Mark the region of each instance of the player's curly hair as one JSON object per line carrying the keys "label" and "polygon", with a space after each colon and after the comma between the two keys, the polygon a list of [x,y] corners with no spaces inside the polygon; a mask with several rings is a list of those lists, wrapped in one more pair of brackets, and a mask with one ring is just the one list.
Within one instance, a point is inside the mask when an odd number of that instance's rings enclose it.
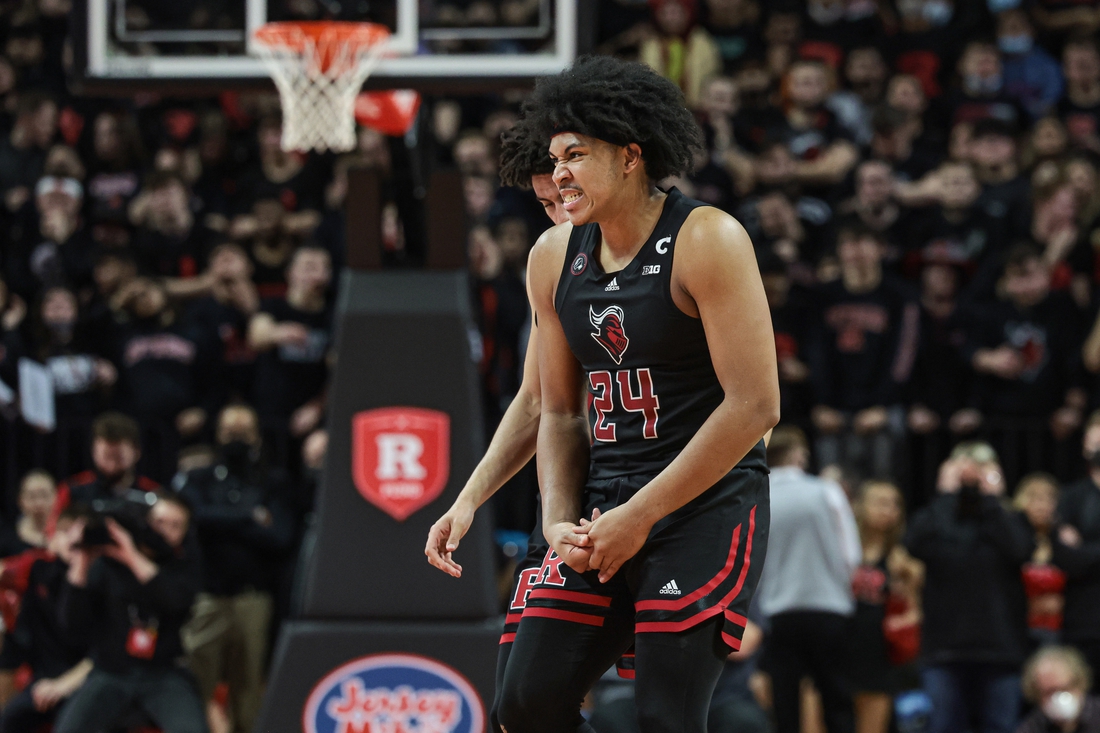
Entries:
{"label": "player's curly hair", "polygon": [[548,155],[548,141],[537,136],[526,119],[521,118],[512,129],[502,134],[499,175],[504,185],[517,187],[526,190],[531,188],[531,179],[534,175],[553,174],[554,166]]}
{"label": "player's curly hair", "polygon": [[676,85],[641,63],[627,62],[608,56],[587,56],[580,58],[568,69],[556,75],[540,78],[524,105],[525,116],[537,138],[548,143],[553,135],[563,132],[573,132],[594,137],[616,145],[639,144],[648,177],[658,180],[690,170],[694,151],[703,147],[702,133],[693,115],[685,106],[683,94]]}

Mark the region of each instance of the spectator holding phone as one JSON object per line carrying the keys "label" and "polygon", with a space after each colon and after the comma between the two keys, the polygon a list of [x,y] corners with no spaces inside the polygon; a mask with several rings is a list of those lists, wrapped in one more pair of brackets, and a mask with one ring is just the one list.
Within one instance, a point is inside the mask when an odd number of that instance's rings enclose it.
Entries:
{"label": "spectator holding phone", "polygon": [[979,718],[986,733],[1011,733],[1017,724],[1021,700],[1019,672],[1028,650],[1025,595],[1021,575],[1022,565],[1030,559],[1034,545],[1030,529],[1020,516],[1006,509],[1001,501],[1006,487],[996,452],[987,443],[961,443],[939,469],[938,496],[914,516],[904,543],[912,556],[926,564],[926,579],[923,600],[923,684],[933,704],[928,733],[951,733],[967,729],[968,720]]}
{"label": "spectator holding phone", "polygon": [[164,733],[207,733],[206,714],[191,673],[177,662],[183,653],[180,632],[202,580],[196,558],[187,556],[184,543],[190,519],[189,509],[177,498],[162,495],[148,513],[148,526],[167,546],[167,550],[152,557],[145,541],[139,549],[133,534],[112,518],[105,520],[111,543],[96,547],[83,544],[85,522],[76,522],[70,531],[81,540],[75,545],[59,604],[62,624],[71,638],[86,641],[95,668],[59,718],[54,728],[55,733],[86,733],[112,727],[133,713],[147,714]]}

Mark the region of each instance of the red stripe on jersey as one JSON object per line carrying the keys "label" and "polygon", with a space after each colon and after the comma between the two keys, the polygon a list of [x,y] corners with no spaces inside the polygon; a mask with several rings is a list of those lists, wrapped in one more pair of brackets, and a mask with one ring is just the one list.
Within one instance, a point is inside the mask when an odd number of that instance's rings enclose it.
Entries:
{"label": "red stripe on jersey", "polygon": [[515,613],[510,613],[506,615],[505,623],[508,624],[519,623],[522,617],[522,612]]}
{"label": "red stripe on jersey", "polygon": [[600,627],[604,626],[604,618],[598,616],[549,608],[533,607],[527,607],[524,612],[524,617],[535,617],[548,618],[568,621],[588,625]]}
{"label": "red stripe on jersey", "polygon": [[617,673],[620,678],[625,679],[635,679],[636,675],[634,669],[627,669],[617,668]]}
{"label": "red stripe on jersey", "polygon": [[499,645],[513,643],[516,635],[515,633],[506,633],[501,636],[499,643]]}
{"label": "red stripe on jersey", "polygon": [[721,636],[723,640],[729,647],[735,651],[739,651],[741,646],[741,640],[737,639],[725,632],[721,632]]}
{"label": "red stripe on jersey", "polygon": [[573,591],[539,588],[532,591],[529,599],[542,599],[561,600],[602,607],[610,607],[612,599],[609,597]]}

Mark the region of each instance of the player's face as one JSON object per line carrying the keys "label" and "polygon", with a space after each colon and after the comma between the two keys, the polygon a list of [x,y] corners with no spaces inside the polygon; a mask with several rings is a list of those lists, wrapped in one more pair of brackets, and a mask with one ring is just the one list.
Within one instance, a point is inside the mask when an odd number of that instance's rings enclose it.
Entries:
{"label": "player's face", "polygon": [[564,209],[561,195],[556,185],[552,174],[541,174],[532,176],[531,184],[538,201],[543,207],[548,217],[556,224],[560,224],[568,220]]}
{"label": "player's face", "polygon": [[552,137],[549,151],[551,159],[555,164],[553,179],[560,193],[567,218],[575,227],[597,220],[595,216],[622,188],[624,172],[620,164],[623,148],[591,137],[574,133],[563,133]]}

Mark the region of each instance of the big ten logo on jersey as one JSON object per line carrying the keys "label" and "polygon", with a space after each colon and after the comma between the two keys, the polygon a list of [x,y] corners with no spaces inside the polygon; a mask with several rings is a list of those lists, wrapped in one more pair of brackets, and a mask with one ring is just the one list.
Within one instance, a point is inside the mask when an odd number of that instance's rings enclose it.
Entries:
{"label": "big ten logo on jersey", "polygon": [[446,413],[422,408],[397,407],[376,409],[357,413],[352,420],[352,472],[355,485],[365,499],[397,520],[402,521],[437,498],[443,491],[449,476],[450,446],[450,419]]}
{"label": "big ten logo on jersey", "polygon": [[468,680],[454,669],[433,659],[411,654],[379,654],[359,658],[338,667],[316,684],[308,698],[303,713],[303,732],[308,733],[482,733],[485,721],[484,706],[480,697]]}
{"label": "big ten logo on jersey", "polygon": [[[619,436],[616,422],[610,421],[608,417],[615,409],[615,392],[617,387],[619,403],[626,412],[641,413],[644,417],[642,436],[645,440],[658,438],[657,425],[659,417],[660,401],[654,390],[651,373],[648,368],[618,370],[613,377],[610,371],[589,372],[590,391],[593,397],[592,406],[596,414],[593,426],[594,438],[601,442],[617,442]],[[636,393],[634,388],[635,382],[638,388]]]}

